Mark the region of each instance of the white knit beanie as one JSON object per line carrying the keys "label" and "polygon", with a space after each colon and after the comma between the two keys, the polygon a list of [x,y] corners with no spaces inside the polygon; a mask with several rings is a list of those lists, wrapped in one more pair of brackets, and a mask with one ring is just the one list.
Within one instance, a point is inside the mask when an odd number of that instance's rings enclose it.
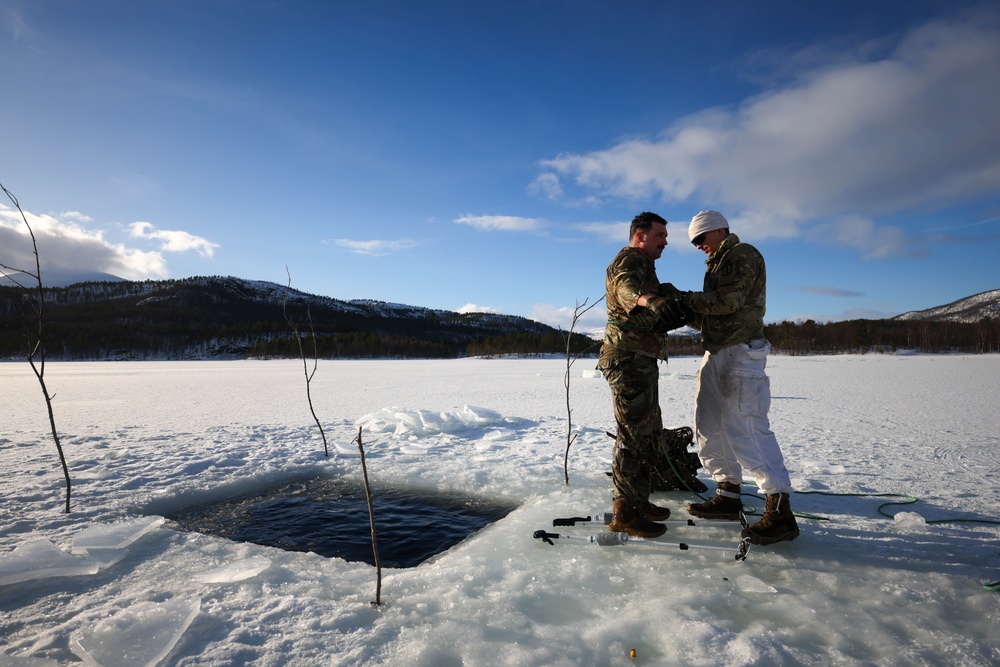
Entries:
{"label": "white knit beanie", "polygon": [[688,231],[689,237],[692,242],[701,234],[719,229],[729,229],[729,224],[725,217],[719,212],[712,210],[706,210],[700,212],[692,218]]}

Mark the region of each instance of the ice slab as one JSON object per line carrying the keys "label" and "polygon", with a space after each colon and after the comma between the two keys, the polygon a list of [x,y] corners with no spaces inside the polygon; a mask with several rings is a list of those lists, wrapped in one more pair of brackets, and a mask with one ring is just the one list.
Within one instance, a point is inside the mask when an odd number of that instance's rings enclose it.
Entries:
{"label": "ice slab", "polygon": [[893,517],[896,527],[907,532],[920,532],[926,530],[926,520],[919,513],[903,511],[898,513]]}
{"label": "ice slab", "polygon": [[339,442],[334,442],[333,445],[338,455],[342,457],[355,458],[360,458],[360,452],[356,444],[352,443],[348,444]]}
{"label": "ice slab", "polygon": [[241,560],[195,575],[197,581],[208,583],[230,583],[240,581],[254,577],[267,569],[271,566],[271,560],[263,556],[255,556]]}
{"label": "ice slab", "polygon": [[175,598],[159,603],[148,601],[133,604],[110,617],[71,633],[69,644],[71,651],[89,665],[96,667],[154,667],[170,654],[186,630],[200,611],[200,598]]}
{"label": "ice slab", "polygon": [[777,589],[762,580],[752,576],[746,575],[742,575],[737,578],[737,583],[741,591],[751,593],[777,593]]}
{"label": "ice slab", "polygon": [[58,667],[58,662],[53,659],[45,658],[27,657],[11,656],[0,653],[0,667]]}
{"label": "ice slab", "polygon": [[124,548],[108,548],[90,547],[84,553],[97,563],[100,570],[105,570],[123,559],[128,553],[128,549]]}
{"label": "ice slab", "polygon": [[92,559],[72,555],[58,548],[49,539],[40,539],[27,542],[18,546],[11,553],[0,557],[0,586],[37,579],[61,576],[73,576],[93,574],[99,570],[98,563]]}
{"label": "ice slab", "polygon": [[104,549],[120,549],[124,548],[150,531],[155,529],[165,522],[164,517],[152,516],[147,516],[119,523],[94,526],[83,530],[74,537],[71,551],[78,554],[85,553],[91,548]]}
{"label": "ice slab", "polygon": [[394,407],[383,408],[379,412],[367,414],[354,423],[370,433],[388,433],[397,438],[406,437],[410,438],[447,433],[453,433],[473,427],[483,427],[505,423],[502,415],[495,411],[480,407],[465,405],[459,411],[434,413],[421,410],[406,410]]}

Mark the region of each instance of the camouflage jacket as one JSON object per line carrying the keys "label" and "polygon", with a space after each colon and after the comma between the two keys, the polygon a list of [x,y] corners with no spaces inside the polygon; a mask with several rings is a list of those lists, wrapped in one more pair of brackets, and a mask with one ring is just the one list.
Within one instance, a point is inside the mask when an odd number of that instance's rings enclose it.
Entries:
{"label": "camouflage jacket", "polygon": [[633,247],[625,247],[616,256],[606,270],[606,301],[608,319],[603,346],[610,346],[622,351],[634,352],[647,356],[667,360],[667,333],[653,330],[659,320],[652,311],[637,305],[637,301],[644,293],[658,294],[659,282],[655,272],[654,262]]}
{"label": "camouflage jacket", "polygon": [[714,353],[726,347],[763,337],[763,323],[766,301],[766,271],[764,259],[758,250],[748,243],[741,243],[736,234],[730,234],[724,240],[715,254],[706,261],[707,268],[702,292],[691,292],[683,300],[696,314],[695,326],[701,330],[703,347],[709,352]]}

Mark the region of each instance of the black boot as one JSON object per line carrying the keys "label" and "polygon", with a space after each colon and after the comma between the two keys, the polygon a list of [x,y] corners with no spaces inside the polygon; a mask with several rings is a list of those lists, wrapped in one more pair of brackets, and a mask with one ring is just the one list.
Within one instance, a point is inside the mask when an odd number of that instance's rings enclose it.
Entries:
{"label": "black boot", "polygon": [[687,505],[689,513],[699,518],[721,520],[737,520],[743,508],[740,493],[740,485],[727,482],[720,482],[717,487],[715,496],[707,501],[700,503]]}
{"label": "black boot", "polygon": [[627,498],[615,498],[613,505],[613,517],[608,529],[612,532],[624,532],[631,536],[638,537],[657,537],[663,535],[667,530],[665,525],[653,522],[643,516],[642,512],[633,505]]}
{"label": "black boot", "polygon": [[783,541],[790,541],[798,537],[799,531],[795,517],[790,508],[790,497],[788,493],[766,495],[765,511],[760,521],[744,529],[741,534],[742,537],[749,537],[753,544],[764,546]]}

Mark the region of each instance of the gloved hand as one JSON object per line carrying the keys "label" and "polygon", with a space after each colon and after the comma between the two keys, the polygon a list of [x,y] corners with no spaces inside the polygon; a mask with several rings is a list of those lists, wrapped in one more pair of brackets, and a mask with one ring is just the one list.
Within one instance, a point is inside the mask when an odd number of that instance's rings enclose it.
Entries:
{"label": "gloved hand", "polygon": [[682,327],[694,319],[694,313],[687,307],[683,305],[680,301],[668,299],[661,296],[649,298],[646,307],[656,315],[660,322],[657,328],[662,330],[669,331]]}
{"label": "gloved hand", "polygon": [[660,283],[658,292],[659,296],[672,300],[680,299],[682,292],[670,283]]}

